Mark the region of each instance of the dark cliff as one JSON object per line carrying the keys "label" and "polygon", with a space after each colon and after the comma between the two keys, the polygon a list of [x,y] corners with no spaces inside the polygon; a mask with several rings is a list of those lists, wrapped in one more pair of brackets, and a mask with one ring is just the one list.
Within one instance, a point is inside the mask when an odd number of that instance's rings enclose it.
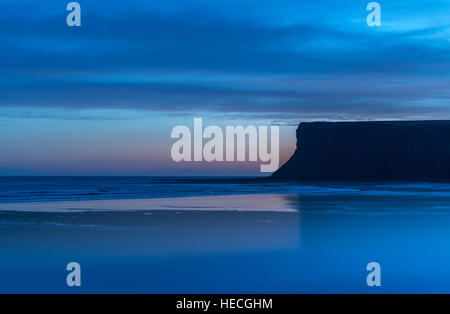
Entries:
{"label": "dark cliff", "polygon": [[301,123],[297,131],[297,150],[291,159],[271,176],[275,180],[322,181],[450,181],[450,121],[403,121],[401,122],[349,122],[329,123],[325,122],[309,123]]}

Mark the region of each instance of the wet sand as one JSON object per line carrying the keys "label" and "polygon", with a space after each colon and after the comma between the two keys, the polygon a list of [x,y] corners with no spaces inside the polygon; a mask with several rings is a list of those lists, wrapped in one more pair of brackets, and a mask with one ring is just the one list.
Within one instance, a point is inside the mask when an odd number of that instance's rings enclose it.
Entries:
{"label": "wet sand", "polygon": [[62,212],[104,211],[191,211],[237,211],[260,212],[296,212],[297,210],[289,206],[284,196],[275,194],[254,194],[252,195],[214,196],[192,197],[168,198],[139,199],[102,200],[80,201],[54,202],[36,202],[14,203],[6,203],[0,204],[0,211],[41,212],[55,213]]}
{"label": "wet sand", "polygon": [[[193,197],[158,199],[131,199],[108,201],[74,201],[61,202],[0,204],[0,292],[127,293],[131,292],[152,293],[341,293],[349,292],[360,293],[448,293],[450,289],[450,241],[450,188],[446,185],[415,185],[365,186],[334,189],[327,188],[293,187],[290,194],[265,194]],[[74,261],[81,263],[83,271],[83,288],[78,290],[69,289],[65,284],[66,264]],[[366,286],[366,265],[372,261],[382,265],[382,287],[375,289]]]}

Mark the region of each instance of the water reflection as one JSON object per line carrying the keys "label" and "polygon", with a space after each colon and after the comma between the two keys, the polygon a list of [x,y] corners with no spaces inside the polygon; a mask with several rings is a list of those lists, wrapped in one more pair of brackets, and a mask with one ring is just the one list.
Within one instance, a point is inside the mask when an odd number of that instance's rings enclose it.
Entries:
{"label": "water reflection", "polygon": [[[450,217],[448,192],[412,195],[404,191],[376,193],[365,188],[341,193],[296,193],[235,198],[243,207],[229,210],[217,210],[218,203],[214,211],[193,210],[199,203],[185,203],[181,210],[96,211],[39,213],[33,212],[0,212],[0,291],[22,291],[24,286],[43,292],[66,291],[61,277],[67,262],[74,260],[84,265],[88,283],[85,292],[116,292],[129,291],[169,293],[211,293],[350,292],[450,292]],[[366,264],[376,261],[382,266],[382,287],[375,291],[366,286]],[[260,203],[265,203],[266,211],[256,211]],[[276,210],[281,208],[289,210],[269,211],[271,205]]]}

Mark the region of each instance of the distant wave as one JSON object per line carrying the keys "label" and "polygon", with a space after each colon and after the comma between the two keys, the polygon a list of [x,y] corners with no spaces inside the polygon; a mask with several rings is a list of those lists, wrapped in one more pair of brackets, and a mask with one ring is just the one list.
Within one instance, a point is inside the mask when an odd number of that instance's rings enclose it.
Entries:
{"label": "distant wave", "polygon": [[255,182],[250,183],[244,180],[235,179],[230,181],[222,180],[206,179],[126,177],[57,177],[53,178],[47,177],[38,178],[32,177],[0,177],[0,203],[48,202],[59,201],[126,199],[187,197],[252,194],[289,194],[318,196],[335,195],[389,196],[440,197],[450,196],[450,184],[428,183],[376,184],[360,183],[344,184],[336,183],[306,184]]}

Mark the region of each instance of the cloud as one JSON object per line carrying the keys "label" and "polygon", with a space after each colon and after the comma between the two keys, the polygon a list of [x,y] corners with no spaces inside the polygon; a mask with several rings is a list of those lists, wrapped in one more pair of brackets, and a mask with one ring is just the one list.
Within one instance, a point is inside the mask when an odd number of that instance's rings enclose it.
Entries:
{"label": "cloud", "polygon": [[[161,2],[125,4],[121,1],[83,3],[83,26],[78,29],[69,28],[63,23],[66,11],[58,9],[60,4],[52,0],[40,6],[34,3],[29,13],[19,19],[18,4],[8,1],[2,4],[0,55],[0,107],[65,108],[74,111],[92,109],[130,109],[174,113],[191,112],[244,113],[288,119],[294,115],[354,115],[374,116],[388,114],[399,115],[432,114],[448,106],[450,97],[446,83],[450,75],[450,44],[446,36],[449,27],[440,22],[393,28],[388,12],[387,29],[372,29],[360,22],[365,19],[364,3],[327,1],[323,3],[283,1],[270,4],[251,1],[230,1],[225,4],[213,4],[209,1],[196,2],[196,6],[179,0],[171,9]],[[411,1],[408,9],[415,13],[424,1]],[[398,12],[397,21],[406,17],[405,8],[387,7]],[[428,15],[449,6],[443,2],[441,7],[427,6]],[[83,114],[72,113],[79,118]]]}

